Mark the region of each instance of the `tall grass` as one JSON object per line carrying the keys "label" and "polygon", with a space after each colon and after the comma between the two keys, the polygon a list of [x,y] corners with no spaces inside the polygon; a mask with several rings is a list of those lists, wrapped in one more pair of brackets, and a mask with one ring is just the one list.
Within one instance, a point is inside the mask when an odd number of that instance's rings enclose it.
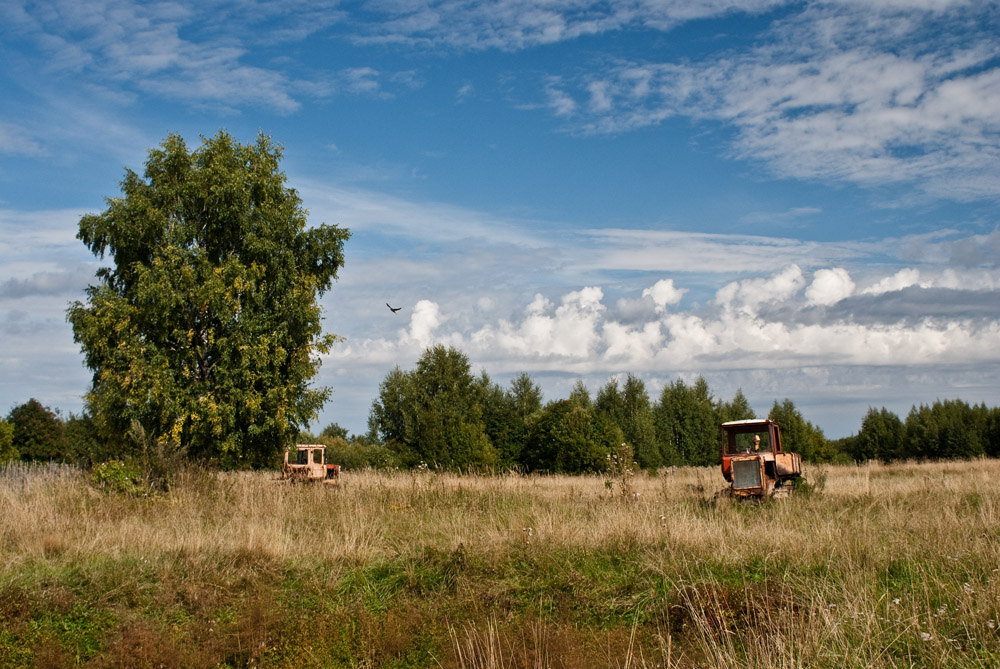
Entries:
{"label": "tall grass", "polygon": [[125,657],[131,666],[444,666],[448,667],[857,666],[979,666],[1000,664],[1000,461],[954,463],[843,466],[805,472],[817,486],[780,502],[748,504],[713,497],[723,484],[719,470],[690,468],[630,478],[628,495],[603,477],[469,476],[428,473],[349,472],[336,487],[284,484],[272,473],[183,473],[168,493],[134,497],[106,492],[73,468],[0,468],[0,666],[115,666]]}

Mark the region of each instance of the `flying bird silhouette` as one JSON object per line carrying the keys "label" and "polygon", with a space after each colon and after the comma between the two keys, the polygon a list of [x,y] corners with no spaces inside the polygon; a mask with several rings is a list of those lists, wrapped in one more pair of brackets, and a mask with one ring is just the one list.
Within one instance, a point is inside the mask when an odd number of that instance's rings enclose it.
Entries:
{"label": "flying bird silhouette", "polygon": [[394,313],[398,312],[401,308],[402,307],[396,308],[391,307],[387,302],[386,305],[393,313]]}

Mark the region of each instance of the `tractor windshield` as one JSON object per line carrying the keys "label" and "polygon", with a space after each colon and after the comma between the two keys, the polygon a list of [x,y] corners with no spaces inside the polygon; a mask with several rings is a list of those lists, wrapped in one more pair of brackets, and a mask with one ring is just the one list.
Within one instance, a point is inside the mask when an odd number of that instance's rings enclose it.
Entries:
{"label": "tractor windshield", "polygon": [[726,454],[750,453],[757,452],[768,452],[772,450],[770,432],[766,423],[756,425],[745,425],[723,426],[723,441]]}

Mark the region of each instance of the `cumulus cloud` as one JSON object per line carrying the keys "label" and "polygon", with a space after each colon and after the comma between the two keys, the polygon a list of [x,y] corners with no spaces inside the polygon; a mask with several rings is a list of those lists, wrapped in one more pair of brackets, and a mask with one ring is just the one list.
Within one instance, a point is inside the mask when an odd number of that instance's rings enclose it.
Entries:
{"label": "cumulus cloud", "polygon": [[687,291],[686,289],[677,289],[674,285],[673,279],[663,279],[658,281],[652,286],[643,290],[642,296],[651,298],[655,306],[657,312],[664,312],[668,306],[679,302]]}
{"label": "cumulus cloud", "polygon": [[825,306],[834,304],[854,293],[855,285],[846,269],[839,268],[821,269],[815,272],[812,282],[806,290],[805,294],[808,304]]}
{"label": "cumulus cloud", "polygon": [[884,277],[861,291],[862,294],[873,295],[880,295],[889,292],[898,291],[913,285],[919,285],[920,279],[920,274],[919,270],[912,268],[905,268],[890,276]]}
{"label": "cumulus cloud", "polygon": [[563,295],[560,305],[553,310],[553,304],[539,293],[527,307],[520,323],[503,320],[496,324],[488,324],[472,335],[472,341],[480,348],[488,350],[494,347],[526,357],[548,357],[585,358],[592,354],[599,340],[598,326],[605,308],[602,303],[603,291],[598,287],[588,287]]}
{"label": "cumulus cloud", "polygon": [[[654,373],[724,369],[782,369],[800,366],[973,364],[999,362],[995,344],[1000,333],[1000,318],[988,303],[995,295],[940,288],[910,296],[910,311],[901,310],[897,300],[893,318],[869,319],[864,310],[878,305],[879,296],[870,293],[853,298],[854,283],[844,269],[819,271],[807,288],[800,268],[794,265],[772,275],[727,284],[713,306],[679,313],[656,312],[646,321],[629,324],[616,320],[603,304],[604,291],[596,285],[565,293],[557,304],[539,293],[515,319],[503,319],[464,329],[443,327],[449,317],[435,302],[418,302],[408,330],[401,330],[395,346],[412,351],[414,344],[446,343],[463,347],[474,358],[502,371],[540,369],[609,374],[626,369]],[[816,305],[845,304],[854,301],[825,322],[798,318],[797,313]],[[966,304],[966,309],[953,308],[940,319],[920,314],[931,299],[945,305],[949,301]],[[368,342],[342,355],[352,357],[374,345]],[[643,291],[653,293],[666,287],[664,278]],[[766,303],[772,315],[763,317],[758,309]]]}
{"label": "cumulus cloud", "polygon": [[803,272],[798,265],[792,264],[777,274],[770,277],[753,278],[729,283],[718,291],[714,302],[727,310],[733,310],[753,316],[762,304],[782,302],[801,290],[805,283]]}
{"label": "cumulus cloud", "polygon": [[401,332],[400,340],[404,342],[413,342],[421,348],[426,348],[435,342],[435,333],[442,321],[440,310],[437,304],[428,300],[420,300],[415,306],[411,315],[409,329]]}

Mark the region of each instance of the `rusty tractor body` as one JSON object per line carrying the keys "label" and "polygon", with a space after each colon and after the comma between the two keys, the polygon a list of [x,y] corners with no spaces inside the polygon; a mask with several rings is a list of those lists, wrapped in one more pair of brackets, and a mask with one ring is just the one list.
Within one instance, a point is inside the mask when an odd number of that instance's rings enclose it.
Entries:
{"label": "rusty tractor body", "polygon": [[725,479],[731,483],[728,493],[737,498],[767,498],[786,495],[792,489],[790,484],[802,475],[801,458],[797,453],[782,452],[780,429],[776,422],[768,419],[750,419],[723,423],[721,427],[722,447],[722,472]]}
{"label": "rusty tractor body", "polygon": [[339,484],[340,466],[335,464],[326,464],[325,459],[325,446],[313,444],[297,444],[294,457],[294,461],[290,461],[291,449],[285,452],[282,478],[294,482],[307,482],[320,481],[326,484]]}

